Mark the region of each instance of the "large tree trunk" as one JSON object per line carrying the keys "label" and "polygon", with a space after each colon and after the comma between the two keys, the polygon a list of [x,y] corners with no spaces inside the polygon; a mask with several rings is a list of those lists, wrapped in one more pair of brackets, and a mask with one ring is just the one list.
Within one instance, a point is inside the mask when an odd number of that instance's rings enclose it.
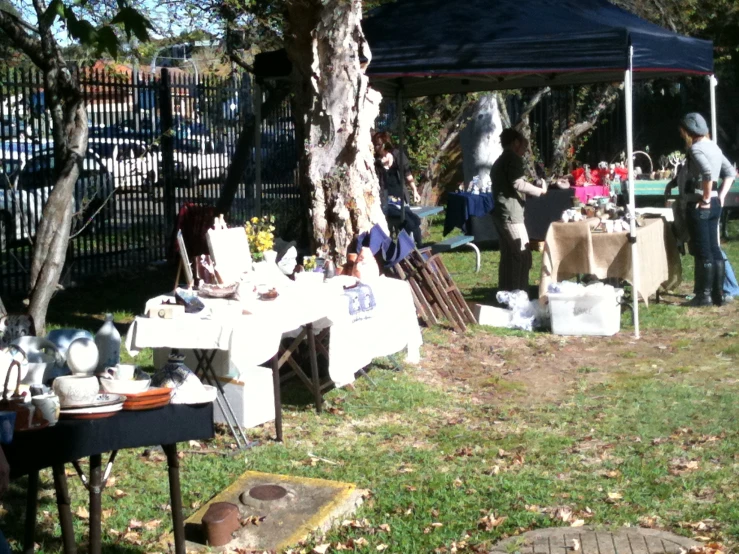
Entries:
{"label": "large tree trunk", "polygon": [[49,55],[49,66],[44,72],[44,82],[47,100],[54,125],[55,159],[56,181],[43,212],[36,236],[31,269],[31,283],[29,313],[33,317],[38,335],[45,335],[46,317],[49,304],[57,288],[66,257],[72,222],[74,190],[87,149],[88,129],[87,116],[83,99],[74,78],[58,50],[46,41],[44,45]]}
{"label": "large tree trunk", "polygon": [[287,12],[288,28],[285,34],[287,51],[293,65],[296,123],[301,128],[297,134],[303,138],[299,172],[300,184],[308,198],[313,231],[313,246],[324,251],[328,257],[338,262],[343,262],[350,244],[357,234],[384,220],[380,204],[379,185],[375,171],[370,132],[379,111],[381,95],[368,86],[368,80],[360,66],[359,53],[371,58],[360,24],[362,4],[360,0],[303,0],[289,3]]}

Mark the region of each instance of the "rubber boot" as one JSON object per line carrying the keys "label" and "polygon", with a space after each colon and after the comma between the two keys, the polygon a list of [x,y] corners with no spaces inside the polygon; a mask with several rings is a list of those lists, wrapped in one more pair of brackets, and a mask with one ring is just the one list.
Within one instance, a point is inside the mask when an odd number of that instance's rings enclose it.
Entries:
{"label": "rubber boot", "polygon": [[723,292],[723,286],[725,278],[725,261],[722,259],[714,261],[714,271],[712,285],[712,300],[714,305],[721,306],[727,301]]}
{"label": "rubber boot", "polygon": [[711,295],[714,281],[714,266],[712,262],[703,260],[703,261],[696,260],[695,275],[695,289],[696,293],[693,299],[682,304],[682,306],[691,307],[711,306],[713,304]]}

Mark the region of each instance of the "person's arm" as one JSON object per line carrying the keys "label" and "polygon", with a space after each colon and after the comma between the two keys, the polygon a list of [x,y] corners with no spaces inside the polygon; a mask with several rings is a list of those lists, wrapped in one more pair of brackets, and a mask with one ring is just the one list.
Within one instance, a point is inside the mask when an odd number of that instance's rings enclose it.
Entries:
{"label": "person's arm", "polygon": [[414,202],[416,203],[420,202],[420,195],[418,191],[416,183],[412,173],[408,172],[406,175],[406,182],[412,191],[413,197]]}
{"label": "person's arm", "polygon": [[720,176],[722,180],[719,190],[719,198],[721,206],[725,204],[725,199],[736,177],[736,172],[733,166],[725,156],[722,156],[722,162]]}
{"label": "person's arm", "polygon": [[404,152],[398,152],[399,157],[399,161],[404,169],[406,183],[412,192],[414,202],[420,202],[420,196],[418,192],[416,183],[411,170],[409,161],[407,157]]}
{"label": "person's arm", "polygon": [[539,180],[541,187],[536,186],[527,182],[527,181],[522,178],[518,178],[513,184],[514,189],[520,192],[522,192],[528,195],[538,197],[546,193],[548,187],[546,181],[543,179]]}

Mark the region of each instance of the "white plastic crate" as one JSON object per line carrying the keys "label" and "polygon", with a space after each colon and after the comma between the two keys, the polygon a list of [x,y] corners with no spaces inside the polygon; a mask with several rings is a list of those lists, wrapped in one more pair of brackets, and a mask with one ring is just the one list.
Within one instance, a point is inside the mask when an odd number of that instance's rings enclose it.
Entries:
{"label": "white plastic crate", "polygon": [[620,331],[621,313],[620,299],[623,294],[622,289],[615,289],[609,286],[604,286],[587,294],[549,293],[552,333],[559,335],[571,335],[612,336]]}
{"label": "white plastic crate", "polygon": [[[219,377],[227,399],[230,403],[236,417],[240,424],[246,428],[254,427],[275,419],[274,390],[271,368],[256,366],[243,371],[238,379]],[[226,420],[217,402],[214,405],[214,421],[218,423],[226,423]]]}

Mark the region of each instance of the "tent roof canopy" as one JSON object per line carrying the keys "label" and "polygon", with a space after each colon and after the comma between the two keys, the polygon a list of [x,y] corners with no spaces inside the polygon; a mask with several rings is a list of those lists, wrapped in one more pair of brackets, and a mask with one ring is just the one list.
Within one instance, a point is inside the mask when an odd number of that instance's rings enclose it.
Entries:
{"label": "tent roof canopy", "polygon": [[[388,95],[400,87],[406,97],[489,90],[606,82],[622,82],[628,63],[629,44],[634,48],[633,68],[635,78],[645,79],[691,74],[711,74],[713,70],[713,48],[711,42],[682,36],[650,23],[603,0],[467,0],[463,2],[444,0],[399,0],[372,10],[362,24],[372,55],[367,72],[374,87]],[[265,77],[278,77],[288,75],[290,66],[285,52],[260,54],[255,63],[256,74]]]}

